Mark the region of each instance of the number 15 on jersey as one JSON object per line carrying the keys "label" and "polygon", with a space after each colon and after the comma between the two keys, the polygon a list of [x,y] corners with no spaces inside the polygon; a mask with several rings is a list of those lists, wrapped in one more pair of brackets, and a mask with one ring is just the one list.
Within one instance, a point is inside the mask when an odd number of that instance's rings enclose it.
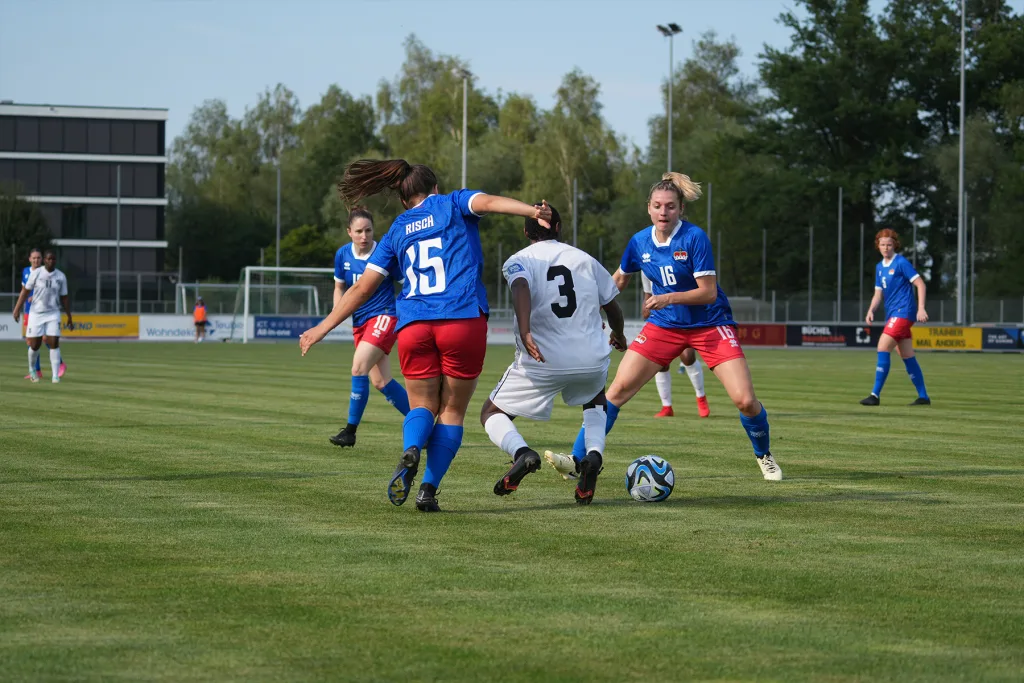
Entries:
{"label": "number 15 on jersey", "polygon": [[[409,247],[405,253],[408,263],[405,273],[409,284],[409,292],[407,297],[417,296],[417,286],[421,295],[430,295],[442,292],[447,288],[446,276],[443,259],[438,255],[431,255],[431,250],[441,251],[443,245],[440,237],[421,241]],[[431,272],[416,272],[418,270]]]}

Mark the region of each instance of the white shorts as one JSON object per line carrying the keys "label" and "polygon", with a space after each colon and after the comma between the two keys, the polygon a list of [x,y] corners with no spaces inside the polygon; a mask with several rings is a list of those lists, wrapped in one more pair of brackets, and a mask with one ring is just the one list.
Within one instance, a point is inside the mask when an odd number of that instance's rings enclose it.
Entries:
{"label": "white shorts", "polygon": [[46,336],[55,337],[59,337],[61,333],[61,322],[60,318],[50,318],[43,320],[37,320],[35,316],[30,316],[26,330],[26,338],[31,339]]}
{"label": "white shorts", "polygon": [[542,421],[550,420],[555,395],[561,393],[564,402],[571,406],[579,406],[587,403],[604,390],[607,379],[608,363],[604,367],[594,371],[559,374],[528,373],[514,364],[507,369],[501,380],[489,396],[492,403],[507,414]]}

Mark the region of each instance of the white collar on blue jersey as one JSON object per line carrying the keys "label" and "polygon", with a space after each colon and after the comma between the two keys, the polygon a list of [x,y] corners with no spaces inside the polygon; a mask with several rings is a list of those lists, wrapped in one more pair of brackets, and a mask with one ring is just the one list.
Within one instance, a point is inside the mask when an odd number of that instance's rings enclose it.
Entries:
{"label": "white collar on blue jersey", "polygon": [[368,253],[364,256],[360,256],[355,253],[354,242],[351,252],[354,259],[365,261],[371,256],[377,245],[377,241],[374,241],[371,246],[371,248]]}
{"label": "white collar on blue jersey", "polygon": [[883,267],[888,267],[892,264],[896,257],[896,255],[894,255],[892,259],[890,259],[887,263],[883,258],[882,263]]}
{"label": "white collar on blue jersey", "polygon": [[427,198],[431,197],[432,196],[436,196],[436,193],[432,193],[426,196],[421,202],[414,206],[407,209],[405,210],[411,210],[417,208],[425,202]]}
{"label": "white collar on blue jersey", "polygon": [[669,246],[672,240],[676,236],[682,225],[682,219],[677,224],[666,242],[662,243],[658,241],[656,226],[652,225],[651,230],[652,231],[651,236],[655,247],[665,247]]}

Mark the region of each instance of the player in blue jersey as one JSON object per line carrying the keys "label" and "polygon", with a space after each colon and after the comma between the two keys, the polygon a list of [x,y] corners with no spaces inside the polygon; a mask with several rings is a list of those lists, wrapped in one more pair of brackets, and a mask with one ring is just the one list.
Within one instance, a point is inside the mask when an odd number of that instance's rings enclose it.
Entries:
{"label": "player in blue jersey", "polygon": [[[766,480],[782,480],[782,473],[770,452],[768,415],[756,396],[747,363],[735,333],[735,324],[727,297],[718,285],[710,241],[700,227],[681,219],[684,202],[693,202],[701,196],[700,186],[681,173],[667,173],[649,190],[648,209],[653,225],[634,234],[626,248],[614,277],[621,291],[627,286],[633,273],[640,272],[652,282],[654,292],[644,303],[644,311],[650,311],[648,321],[627,350],[607,394],[607,430],[611,430],[621,407],[661,370],[688,348],[696,350],[719,379],[740,412],[740,421],[752,444],[756,460]],[[582,429],[572,451],[579,477],[577,496],[592,496],[601,461],[588,462]],[[560,472],[564,468],[553,462]]]}
{"label": "player in blue jersey", "polygon": [[301,336],[300,345],[303,354],[367,301],[387,277],[404,277],[403,290],[397,302],[399,360],[412,407],[403,424],[404,450],[388,487],[388,496],[396,506],[405,503],[418,470],[421,450],[426,447],[427,461],[422,483],[415,500],[418,511],[438,512],[437,488],[462,443],[464,417],[483,365],[486,348],[488,305],[482,280],[483,260],[478,221],[485,212],[551,220],[551,212],[545,203],[539,208],[516,200],[464,189],[439,195],[437,178],[430,168],[398,160],[358,160],[347,167],[338,192],[349,207],[368,196],[389,190],[396,192],[406,210],[397,217],[372,254],[362,277],[348,290],[328,317]]}
{"label": "player in blue jersey", "polygon": [[874,406],[880,405],[880,394],[889,372],[891,352],[898,349],[908,374],[918,394],[918,398],[909,405],[931,405],[921,369],[915,356],[911,329],[914,322],[928,322],[928,316],[925,309],[926,288],[923,280],[907,259],[898,253],[901,247],[897,233],[890,229],[883,229],[876,234],[875,244],[882,257],[876,268],[875,291],[864,320],[870,325],[873,321],[875,310],[884,299],[887,321],[878,343],[875,384],[870,395],[859,402],[863,405]]}
{"label": "player in blue jersey", "polygon": [[[395,305],[394,280],[388,277],[361,307],[353,313],[353,335],[356,348],[352,364],[352,378],[347,425],[336,435],[330,438],[331,442],[340,447],[354,446],[356,442],[356,431],[369,398],[369,386],[371,382],[404,417],[409,411],[409,401],[404,387],[392,377],[389,356],[397,338],[397,317]],[[349,215],[347,231],[352,241],[336,250],[334,267],[334,306],[338,305],[346,289],[354,285],[364,273],[368,261],[376,246],[372,213],[358,206]]]}

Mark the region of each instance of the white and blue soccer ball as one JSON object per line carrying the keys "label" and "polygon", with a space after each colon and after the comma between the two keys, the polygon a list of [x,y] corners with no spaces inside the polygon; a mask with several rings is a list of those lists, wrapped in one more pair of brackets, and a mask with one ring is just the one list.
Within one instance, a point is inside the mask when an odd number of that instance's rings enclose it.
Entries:
{"label": "white and blue soccer ball", "polygon": [[658,502],[666,500],[673,491],[675,481],[674,472],[670,464],[664,459],[654,455],[645,455],[633,461],[627,468],[625,480],[626,489],[634,500],[641,502]]}

